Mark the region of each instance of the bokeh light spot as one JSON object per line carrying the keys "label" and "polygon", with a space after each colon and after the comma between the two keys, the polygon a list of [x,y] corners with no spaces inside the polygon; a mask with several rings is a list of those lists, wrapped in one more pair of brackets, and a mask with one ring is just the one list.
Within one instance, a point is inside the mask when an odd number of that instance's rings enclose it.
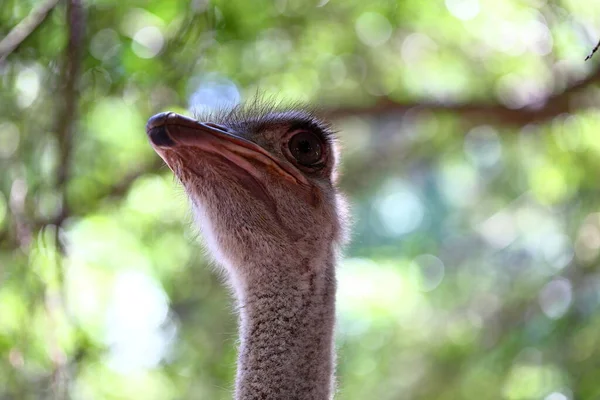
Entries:
{"label": "bokeh light spot", "polygon": [[422,33],[412,33],[403,40],[401,47],[401,55],[405,63],[409,64],[413,64],[420,61],[430,54],[434,54],[438,47],[436,43],[428,36]]}
{"label": "bokeh light spot", "polygon": [[392,33],[392,27],[388,19],[381,14],[374,12],[365,12],[357,19],[355,27],[358,37],[365,45],[372,47],[376,47],[381,45],[388,41]]}
{"label": "bokeh light spot", "polygon": [[595,259],[600,252],[600,213],[594,213],[587,215],[579,230],[575,245],[575,250],[577,258],[583,261],[591,261]]}
{"label": "bokeh light spot", "polygon": [[385,231],[385,233],[391,236],[398,236],[412,232],[419,227],[423,219],[425,212],[424,205],[412,187],[402,181],[398,180],[387,184],[383,192],[375,203],[375,207],[379,220]]}
{"label": "bokeh light spot", "polygon": [[17,149],[19,145],[20,137],[20,132],[18,127],[14,123],[6,121],[8,122],[0,122],[0,158],[8,158],[12,156]]}
{"label": "bokeh light spot", "polygon": [[156,26],[147,26],[136,32],[133,37],[132,48],[133,51],[138,57],[147,59],[155,57],[161,50],[164,44],[164,38],[162,32]]}
{"label": "bokeh light spot", "polygon": [[548,54],[552,51],[553,45],[553,41],[552,36],[546,24],[534,19],[533,18],[526,26],[523,36],[528,46],[529,50],[536,54],[543,56]]}
{"label": "bokeh light spot", "polygon": [[[339,332],[343,335],[359,335],[363,333],[374,325],[378,326],[401,323],[416,329],[416,324],[429,317],[428,310],[422,302],[423,298],[421,294],[415,286],[410,284],[410,280],[401,274],[401,269],[399,263],[377,263],[369,259],[355,258],[350,258],[343,261],[343,265],[339,270],[338,281],[339,281],[337,297],[341,328]],[[415,307],[419,307],[419,313],[414,313]]]}
{"label": "bokeh light spot", "polygon": [[94,58],[104,61],[116,55],[120,47],[120,39],[118,33],[112,29],[103,29],[93,36],[90,42],[90,52]]}
{"label": "bokeh light spot", "polygon": [[507,400],[519,400],[540,398],[554,388],[560,387],[562,383],[561,373],[554,365],[540,365],[525,363],[518,363],[513,366],[506,380],[504,387],[504,395]]}
{"label": "bokeh light spot", "polygon": [[558,392],[553,392],[544,398],[544,400],[569,400],[571,399],[562,393]]}
{"label": "bokeh light spot", "polygon": [[553,204],[561,201],[568,196],[572,188],[566,179],[564,170],[549,160],[541,163],[529,171],[529,181],[532,192],[540,203],[545,204]]}
{"label": "bokeh light spot", "polygon": [[473,204],[479,196],[480,189],[479,176],[477,170],[467,163],[452,162],[443,165],[438,177],[438,184],[444,196],[450,204],[456,207],[466,207]]}
{"label": "bokeh light spot", "polygon": [[562,317],[568,310],[572,301],[572,286],[570,281],[564,278],[557,278],[544,286],[539,295],[539,303],[545,315],[552,319],[557,319]]}
{"label": "bokeh light spot", "polygon": [[431,291],[438,287],[443,280],[445,268],[443,262],[438,258],[429,254],[424,254],[416,257],[411,264],[411,269],[417,281],[418,286],[422,291],[427,292]]}
{"label": "bokeh light spot", "polygon": [[112,301],[107,317],[107,332],[106,340],[111,346],[110,365],[117,370],[127,371],[155,367],[166,354],[168,342],[161,327],[167,319],[168,311],[168,298],[158,283],[149,276],[138,271],[123,271],[117,275],[113,290]]}
{"label": "bokeh light spot", "polygon": [[493,247],[499,249],[505,248],[515,241],[518,235],[517,225],[513,214],[507,210],[501,210],[482,222],[477,226],[477,230],[484,239]]}
{"label": "bokeh light spot", "polygon": [[486,125],[473,128],[465,137],[464,146],[465,151],[470,160],[479,167],[486,168],[492,167],[500,161],[502,153],[502,147],[499,136],[496,130],[490,126]]}
{"label": "bokeh light spot", "polygon": [[32,105],[38,96],[40,89],[40,77],[38,72],[33,68],[26,67],[19,72],[16,80],[15,87],[18,92],[17,97],[17,103],[20,108],[26,108]]}
{"label": "bokeh light spot", "polygon": [[204,76],[194,79],[189,83],[193,91],[189,99],[189,109],[200,114],[207,113],[217,110],[224,107],[231,107],[240,103],[241,97],[239,90],[236,84],[230,80],[218,74],[208,74]]}
{"label": "bokeh light spot", "polygon": [[519,109],[528,106],[533,106],[542,105],[551,93],[553,89],[553,82],[540,75],[534,78],[525,77],[514,73],[510,73],[500,78],[497,83],[496,88],[496,94],[499,100],[508,107],[512,109]]}
{"label": "bokeh light spot", "polygon": [[445,3],[448,10],[452,15],[459,19],[464,20],[470,20],[474,18],[479,14],[480,10],[479,0],[446,0]]}
{"label": "bokeh light spot", "polygon": [[560,270],[566,267],[574,258],[574,250],[570,239],[567,235],[561,234],[552,234],[545,236],[541,244],[543,256],[547,263],[552,266],[556,270]]}

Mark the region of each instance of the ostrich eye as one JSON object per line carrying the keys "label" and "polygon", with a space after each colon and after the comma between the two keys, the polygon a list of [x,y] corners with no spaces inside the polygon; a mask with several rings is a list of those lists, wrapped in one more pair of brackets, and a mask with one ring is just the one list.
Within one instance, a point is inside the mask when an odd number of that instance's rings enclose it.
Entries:
{"label": "ostrich eye", "polygon": [[292,137],[289,142],[289,149],[291,154],[299,164],[306,166],[312,166],[316,164],[321,160],[323,152],[323,144],[320,138],[316,134],[306,131],[301,131]]}

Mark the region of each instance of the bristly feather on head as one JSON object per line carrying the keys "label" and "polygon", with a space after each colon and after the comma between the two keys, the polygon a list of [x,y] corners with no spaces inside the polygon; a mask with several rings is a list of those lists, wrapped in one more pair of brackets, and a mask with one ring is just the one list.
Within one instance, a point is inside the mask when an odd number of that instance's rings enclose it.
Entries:
{"label": "bristly feather on head", "polygon": [[199,121],[213,123],[225,126],[235,132],[260,132],[263,128],[283,123],[290,124],[321,134],[323,139],[330,144],[337,142],[336,133],[331,124],[319,116],[319,108],[298,102],[287,102],[279,101],[272,97],[268,97],[262,94],[258,94],[250,101],[233,106],[224,106],[212,111],[204,112],[193,111],[194,118]]}

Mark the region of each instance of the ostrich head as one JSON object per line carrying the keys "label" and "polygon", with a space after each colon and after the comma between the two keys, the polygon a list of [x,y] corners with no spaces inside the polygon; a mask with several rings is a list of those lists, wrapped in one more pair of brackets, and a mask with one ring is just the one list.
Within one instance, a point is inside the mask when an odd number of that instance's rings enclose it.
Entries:
{"label": "ostrich head", "polygon": [[268,279],[275,274],[302,274],[310,271],[280,270],[284,260],[313,259],[343,241],[344,226],[343,200],[335,187],[337,154],[331,127],[306,110],[294,109],[275,111],[272,107],[256,106],[240,107],[216,114],[203,123],[174,113],[161,113],[151,118],[147,125],[147,133],[154,148],[182,183],[193,205],[194,213],[213,257],[228,270],[236,289],[243,289],[244,284],[251,281]]}

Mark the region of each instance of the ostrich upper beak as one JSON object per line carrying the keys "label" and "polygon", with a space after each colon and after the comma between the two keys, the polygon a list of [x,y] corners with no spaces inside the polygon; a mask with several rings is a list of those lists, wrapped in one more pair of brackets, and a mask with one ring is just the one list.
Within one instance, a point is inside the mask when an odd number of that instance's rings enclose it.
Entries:
{"label": "ostrich upper beak", "polygon": [[168,159],[165,155],[170,151],[177,153],[178,149],[185,147],[194,147],[204,151],[220,155],[260,180],[260,172],[252,161],[258,162],[273,170],[284,178],[294,183],[308,184],[306,178],[296,169],[281,162],[263,148],[252,142],[233,134],[224,127],[210,123],[205,123],[171,112],[163,112],[155,115],[148,120],[146,127],[147,134],[155,150],[170,167]]}

